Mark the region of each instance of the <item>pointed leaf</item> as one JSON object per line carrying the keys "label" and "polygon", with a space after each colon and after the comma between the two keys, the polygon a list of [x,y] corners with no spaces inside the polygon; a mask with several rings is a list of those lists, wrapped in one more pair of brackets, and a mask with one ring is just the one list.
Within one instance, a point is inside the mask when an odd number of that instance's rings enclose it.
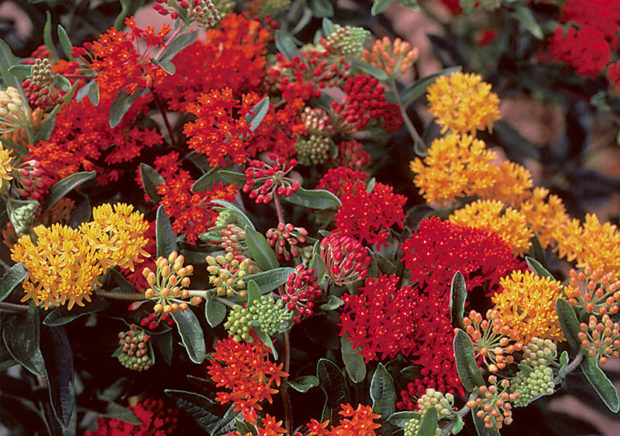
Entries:
{"label": "pointed leaf", "polygon": [[412,419],[421,419],[419,413],[412,411],[403,411],[399,412],[396,412],[390,415],[387,419],[388,422],[400,428],[404,428],[407,423]]}
{"label": "pointed leaf", "polygon": [[378,68],[372,65],[356,59],[351,60],[351,65],[381,81],[387,81],[388,77],[385,71]]}
{"label": "pointed leaf", "polygon": [[93,171],[87,172],[79,172],[66,177],[54,184],[50,189],[50,191],[46,199],[46,206],[45,211],[49,211],[49,209],[72,190],[77,187],[95,178],[97,172]]}
{"label": "pointed leaf", "polygon": [[206,356],[206,348],[203,331],[198,320],[190,308],[186,310],[173,312],[171,314],[178,328],[178,330],[189,357],[192,362],[199,364],[203,362]]}
{"label": "pointed leaf", "polygon": [[438,416],[436,407],[432,407],[427,409],[422,417],[418,431],[416,436],[434,436],[437,428],[438,422]]}
{"label": "pointed leaf", "polygon": [[374,413],[377,413],[384,417],[390,416],[391,414],[395,412],[396,395],[393,378],[382,363],[379,363],[373,375],[370,386],[370,396],[372,400],[372,409]]}
{"label": "pointed leaf", "polygon": [[261,296],[260,290],[257,284],[252,280],[251,279],[248,283],[247,290],[247,307],[248,307],[252,306],[254,302],[259,300]]}
{"label": "pointed leaf", "polygon": [[68,35],[66,31],[62,25],[58,25],[57,31],[60,43],[62,47],[64,52],[68,59],[73,61],[77,59],[72,55],[73,46]]}
{"label": "pointed leaf", "polygon": [[580,367],[583,371],[585,377],[597,393],[603,402],[613,413],[617,413],[620,409],[620,402],[616,388],[603,371],[599,367],[596,358],[597,357],[585,356],[581,362]]}
{"label": "pointed leaf", "polygon": [[116,96],[110,108],[109,119],[109,124],[111,128],[118,126],[129,109],[139,96],[139,92],[136,90],[133,94],[129,94],[123,89],[121,89]]}
{"label": "pointed leaf", "polygon": [[99,298],[82,307],[77,305],[70,310],[67,310],[66,307],[61,306],[50,311],[43,321],[43,324],[47,326],[58,326],[67,324],[80,317],[101,311],[109,306],[109,303],[103,298]]}
{"label": "pointed leaf", "polygon": [[161,204],[157,210],[156,221],[156,236],[157,256],[167,256],[174,251],[177,251],[176,236],[174,232],[170,220]]}
{"label": "pointed leaf", "polygon": [[225,319],[227,311],[225,305],[211,297],[207,297],[205,305],[205,317],[210,327],[215,327],[221,323]]}
{"label": "pointed leaf", "polygon": [[219,178],[224,182],[235,186],[242,189],[245,184],[246,180],[245,175],[240,173],[235,172],[226,170],[220,170],[218,173]]}
{"label": "pointed leaf", "polygon": [[106,407],[106,411],[104,416],[108,417],[135,425],[141,425],[142,422],[131,409],[121,405],[114,402],[109,402]]}
{"label": "pointed leaf", "polygon": [[311,0],[310,6],[313,12],[315,17],[320,18],[333,16],[334,10],[332,5],[329,0]]}
{"label": "pointed leaf", "polygon": [[157,60],[160,63],[170,61],[181,51],[196,41],[198,36],[198,31],[193,31],[195,32],[183,33],[171,41],[168,41],[166,47]]}
{"label": "pointed leaf", "polygon": [[342,403],[350,403],[350,397],[345,378],[337,365],[331,361],[325,358],[320,358],[317,364],[317,376],[319,380],[321,389],[323,390],[327,398],[326,407],[333,410],[339,408]]}
{"label": "pointed leaf", "polygon": [[350,379],[355,383],[359,383],[365,379],[366,375],[366,367],[363,356],[359,352],[359,350],[352,349],[353,341],[349,340],[349,337],[346,333],[340,337],[341,351],[342,356],[346,371]]}
{"label": "pointed leaf", "polygon": [[3,329],[2,334],[4,343],[10,355],[30,372],[40,377],[44,377],[45,373],[45,365],[41,351],[39,347],[40,341],[39,316],[37,307],[32,303],[27,312],[16,317]]}
{"label": "pointed leaf", "polygon": [[580,341],[578,336],[580,331],[580,323],[572,306],[565,299],[556,299],[556,310],[561,328],[571,347],[576,350],[580,348],[581,341]]}
{"label": "pointed leaf", "polygon": [[253,132],[259,127],[262,121],[267,114],[269,110],[270,101],[269,97],[265,97],[260,101],[252,108],[251,112],[245,116],[245,121],[250,124],[250,128]]}
{"label": "pointed leaf", "polygon": [[470,392],[478,386],[481,386],[485,384],[479,368],[476,363],[473,344],[469,336],[464,331],[459,329],[454,338],[454,350],[458,374],[465,389]]}
{"label": "pointed leaf", "polygon": [[252,281],[255,282],[258,287],[261,294],[265,294],[277,288],[277,287],[285,284],[289,277],[294,271],[294,269],[289,267],[279,267],[267,271],[246,276],[246,282]]}
{"label": "pointed leaf", "polygon": [[566,368],[568,364],[569,358],[568,352],[566,350],[561,353],[561,354],[559,358],[560,367],[558,371],[558,377],[563,378],[565,377],[566,373]]}
{"label": "pointed leaf", "polygon": [[270,349],[273,355],[275,361],[278,359],[278,354],[273,342],[272,338],[259,327],[257,321],[252,321],[250,324],[252,325],[252,329],[257,338],[265,345]]}
{"label": "pointed leaf", "polygon": [[292,193],[289,197],[282,197],[283,200],[296,205],[319,210],[334,210],[341,206],[341,203],[337,196],[330,192],[325,190],[307,190],[300,187],[297,192]]}
{"label": "pointed leaf", "polygon": [[55,45],[52,38],[52,19],[51,14],[48,9],[46,12],[46,20],[43,31],[43,38],[44,44],[50,54],[50,61],[53,63],[58,60],[58,56]]}
{"label": "pointed leaf", "polygon": [[253,259],[260,269],[264,270],[268,270],[279,267],[279,264],[274,251],[269,245],[264,235],[249,227],[245,227],[246,239],[246,243],[252,259]]}
{"label": "pointed leaf", "polygon": [[320,308],[324,310],[334,310],[338,308],[344,304],[344,301],[340,298],[334,295],[330,295],[328,298],[327,302],[321,305]]}
{"label": "pointed leaf", "polygon": [[374,16],[378,15],[382,13],[389,7],[393,0],[375,0],[371,9],[371,14]]}
{"label": "pointed leaf", "polygon": [[157,204],[160,202],[161,198],[157,192],[156,188],[161,185],[165,185],[165,181],[163,177],[153,168],[147,164],[141,163],[139,169],[143,187],[144,191],[148,195],[152,202]]}
{"label": "pointed leaf", "polygon": [[461,328],[464,328],[463,322],[463,318],[466,296],[467,298],[467,291],[464,276],[457,270],[452,280],[451,286],[450,303],[449,302],[450,310],[450,319],[453,325],[454,323]]}
{"label": "pointed leaf", "polygon": [[521,5],[517,5],[514,12],[513,16],[537,39],[542,40],[544,36],[541,28],[539,24],[537,23],[533,13],[529,8]]}
{"label": "pointed leaf", "polygon": [[193,418],[198,426],[209,433],[217,424],[220,418],[216,413],[217,409],[217,405],[210,399],[200,394],[192,392],[173,389],[165,389],[164,392],[175,400],[178,408]]}
{"label": "pointed leaf", "polygon": [[42,330],[45,335],[45,339],[41,341],[41,349],[45,363],[49,392],[53,409],[56,416],[61,424],[66,427],[69,423],[74,412],[75,400],[75,393],[73,377],[73,362],[71,349],[69,340],[64,327],[47,327]]}
{"label": "pointed leaf", "polygon": [[14,289],[22,283],[28,275],[28,271],[24,267],[23,263],[18,263],[9,268],[0,279],[0,301],[2,301],[8,297]]}
{"label": "pointed leaf", "polygon": [[9,46],[5,41],[0,39],[0,78],[6,87],[10,86],[14,87],[19,90],[21,89],[20,83],[17,77],[15,77],[9,72],[9,68],[13,66],[18,64],[18,60],[13,54]]}
{"label": "pointed leaf", "polygon": [[203,192],[210,189],[213,189],[213,184],[219,180],[219,174],[217,168],[213,168],[203,175],[192,185],[191,190],[197,193]]}
{"label": "pointed leaf", "polygon": [[287,380],[290,387],[299,392],[304,393],[308,392],[312,388],[319,386],[319,380],[317,377],[310,375],[300,377],[294,381]]}
{"label": "pointed leaf", "polygon": [[296,56],[301,58],[300,52],[297,48],[296,41],[294,37],[289,33],[280,29],[277,29],[275,35],[275,44],[278,51],[282,54],[289,60]]}
{"label": "pointed leaf", "polygon": [[547,277],[555,280],[554,276],[545,268],[543,267],[541,263],[534,259],[526,255],[525,259],[528,266],[532,272],[538,276],[543,278]]}

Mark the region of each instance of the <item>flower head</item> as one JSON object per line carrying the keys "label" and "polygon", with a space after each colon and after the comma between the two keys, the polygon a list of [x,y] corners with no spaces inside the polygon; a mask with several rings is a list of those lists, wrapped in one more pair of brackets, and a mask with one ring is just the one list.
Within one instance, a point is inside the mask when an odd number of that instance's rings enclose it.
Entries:
{"label": "flower head", "polygon": [[141,425],[136,425],[117,419],[106,417],[101,417],[97,419],[98,428],[93,432],[87,432],[86,436],[163,436],[172,434],[176,431],[178,410],[166,407],[162,400],[156,400],[148,398],[128,408],[141,421]]}
{"label": "flower head", "polygon": [[492,131],[492,123],[500,118],[498,106],[499,102],[497,95],[491,91],[491,85],[482,81],[481,75],[473,74],[465,74],[458,71],[448,76],[441,76],[429,87],[427,96],[429,101],[431,114],[437,118],[437,123],[442,126],[442,132],[449,130],[455,133],[473,132],[487,128]]}
{"label": "flower head", "polygon": [[362,56],[362,60],[386,72],[387,75],[393,78],[397,77],[406,72],[409,68],[418,58],[418,49],[415,47],[412,48],[409,43],[398,38],[392,41],[387,36],[377,40],[371,50],[363,50]]}
{"label": "flower head", "polygon": [[0,193],[5,192],[5,187],[9,187],[7,182],[13,178],[11,174],[13,170],[11,163],[13,158],[11,149],[5,149],[0,141]]}
{"label": "flower head", "polygon": [[333,423],[330,429],[326,428],[330,425],[329,421],[325,421],[321,423],[313,418],[307,425],[308,431],[307,436],[350,436],[354,435],[367,436],[374,436],[378,433],[374,431],[382,426],[374,421],[381,418],[381,415],[372,412],[372,407],[360,404],[354,409],[349,403],[340,405],[341,409],[338,413],[343,417],[337,425]]}

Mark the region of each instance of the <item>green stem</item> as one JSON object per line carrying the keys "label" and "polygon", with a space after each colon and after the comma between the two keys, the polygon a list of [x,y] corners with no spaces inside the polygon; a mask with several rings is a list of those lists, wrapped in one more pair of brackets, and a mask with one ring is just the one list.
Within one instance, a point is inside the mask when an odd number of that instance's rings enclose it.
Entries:
{"label": "green stem", "polygon": [[425,148],[427,148],[424,142],[411,121],[401,100],[397,89],[396,84],[393,79],[388,80],[388,85],[394,95],[396,102],[399,107],[402,118],[407,130],[414,142],[414,144],[417,143]]}
{"label": "green stem", "polygon": [[135,293],[130,294],[120,293],[116,293],[101,291],[97,292],[96,291],[96,295],[102,297],[111,299],[124,300],[133,301],[140,300],[144,300],[148,299],[143,294]]}
{"label": "green stem", "polygon": [[[285,426],[288,434],[292,434],[293,426],[293,420],[292,405],[288,391],[288,384],[286,383],[288,376],[283,379],[281,384],[280,391],[283,401],[285,417]],[[284,345],[284,371],[289,375],[290,367],[290,337],[288,332],[283,333]]]}
{"label": "green stem", "polygon": [[27,311],[29,306],[20,304],[16,304],[7,302],[0,302],[0,311],[15,312],[20,312]]}

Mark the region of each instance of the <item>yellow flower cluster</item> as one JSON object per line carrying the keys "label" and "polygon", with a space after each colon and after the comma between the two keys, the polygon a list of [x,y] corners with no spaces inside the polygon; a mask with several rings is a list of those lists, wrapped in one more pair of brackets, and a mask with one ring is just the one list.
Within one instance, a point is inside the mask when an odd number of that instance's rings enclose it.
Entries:
{"label": "yellow flower cluster", "polygon": [[501,326],[509,337],[525,345],[534,337],[551,340],[557,343],[565,340],[559,322],[555,307],[555,303],[557,299],[564,296],[562,285],[558,282],[547,277],[540,277],[531,272],[514,271],[510,276],[503,277],[500,281],[503,291],[494,295],[492,299],[495,306],[492,312],[494,317],[493,322]]}
{"label": "yellow flower cluster", "polygon": [[515,255],[523,255],[529,248],[531,244],[530,240],[533,235],[527,224],[525,217],[518,211],[510,207],[505,207],[503,202],[495,200],[478,200],[454,212],[449,218],[452,223],[463,226],[472,226],[478,228],[484,228],[492,231],[498,234],[511,248]]}
{"label": "yellow flower cluster", "polygon": [[5,149],[0,140],[0,193],[4,192],[8,185],[9,184],[4,182],[12,179],[12,174],[13,168],[11,164],[13,158],[11,149]]}
{"label": "yellow flower cluster", "polygon": [[50,227],[38,226],[33,230],[37,237],[35,244],[29,235],[22,236],[12,248],[12,259],[16,262],[22,262],[29,274],[23,284],[25,295],[21,301],[33,300],[37,305],[43,304],[46,310],[51,305],[55,306],[64,305],[68,300],[68,310],[75,305],[84,306],[83,300],[90,301],[90,296],[97,281],[97,277],[103,274],[111,267],[116,265],[133,269],[134,263],[143,262],[142,256],[150,256],[143,249],[147,242],[143,236],[149,226],[140,212],[133,212],[133,207],[123,204],[114,205],[114,211],[108,203],[93,210],[93,221],[82,224],[78,230],[57,223]]}
{"label": "yellow flower cluster", "polygon": [[437,122],[442,128],[442,134],[448,130],[455,133],[473,133],[477,130],[492,129],[492,123],[500,118],[498,106],[499,98],[491,90],[491,85],[482,81],[481,75],[456,72],[448,76],[439,77],[428,89],[427,97],[430,105],[430,113],[437,118]]}

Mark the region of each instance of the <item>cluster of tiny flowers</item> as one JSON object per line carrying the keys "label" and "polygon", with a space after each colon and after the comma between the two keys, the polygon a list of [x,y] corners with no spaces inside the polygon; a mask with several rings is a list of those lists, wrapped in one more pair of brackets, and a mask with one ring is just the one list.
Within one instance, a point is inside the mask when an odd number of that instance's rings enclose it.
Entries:
{"label": "cluster of tiny flowers", "polygon": [[223,326],[236,342],[244,341],[253,343],[254,339],[250,332],[254,326],[253,322],[265,333],[270,336],[279,333],[283,333],[289,329],[292,316],[291,311],[284,307],[284,302],[280,299],[276,300],[269,295],[264,295],[243,307],[237,304],[230,312],[228,318]]}
{"label": "cluster of tiny flowers", "polygon": [[326,163],[330,159],[331,150],[335,147],[332,139],[326,136],[314,134],[312,134],[307,138],[299,137],[295,145],[296,154],[300,164],[309,166],[310,165],[318,165]]}
{"label": "cluster of tiny flowers", "polygon": [[240,255],[235,256],[231,251],[224,255],[212,256],[206,256],[207,266],[207,271],[209,274],[209,281],[215,288],[216,295],[220,297],[227,297],[238,296],[243,298],[247,295],[246,288],[246,277],[251,274],[257,272],[257,268],[251,259]]}
{"label": "cluster of tiny flowers", "polygon": [[605,364],[609,358],[616,358],[620,357],[620,324],[616,322],[607,314],[601,316],[600,319],[596,316],[591,314],[588,319],[588,323],[580,323],[580,330],[578,337],[584,350],[592,357],[596,357],[601,365]]}
{"label": "cluster of tiny flowers", "polygon": [[149,343],[151,337],[143,331],[138,329],[133,324],[127,332],[118,332],[118,342],[119,348],[117,358],[121,365],[129,369],[140,372],[147,370],[154,364],[153,360],[151,356],[151,351]]}
{"label": "cluster of tiny flowers", "polygon": [[36,58],[32,67],[32,74],[30,78],[26,78],[22,83],[22,87],[28,99],[33,106],[45,109],[55,106],[61,102],[62,96],[54,84],[55,74],[52,69],[52,65],[47,58]]}
{"label": "cluster of tiny flowers", "polygon": [[233,223],[228,223],[216,231],[220,238],[220,242],[219,243],[226,253],[232,253],[237,260],[241,261],[244,256],[241,254],[247,249],[245,231],[235,224]]}
{"label": "cluster of tiny flowers", "polygon": [[269,246],[273,248],[279,261],[280,260],[284,260],[288,262],[292,259],[296,259],[300,256],[301,252],[299,245],[306,243],[306,239],[309,233],[305,228],[297,227],[290,223],[279,223],[277,228],[271,228],[267,231],[266,235]]}
{"label": "cluster of tiny flowers", "polygon": [[0,140],[0,194],[6,193],[10,184],[10,182],[13,178],[12,173],[14,169],[11,164],[13,159],[12,150],[4,147]]}
{"label": "cluster of tiny flowers", "polygon": [[330,122],[329,116],[326,111],[320,108],[312,108],[306,105],[301,115],[301,118],[309,134],[313,134],[328,135],[333,133],[333,128]]}
{"label": "cluster of tiny flowers", "polygon": [[23,100],[19,91],[13,87],[8,87],[2,91],[0,88],[0,134],[14,131],[24,127],[28,120],[29,109]]}
{"label": "cluster of tiny flowers", "polygon": [[333,27],[334,31],[325,38],[321,38],[319,41],[331,55],[332,54],[343,56],[348,59],[360,59],[362,54],[364,41],[370,36],[370,32],[360,27],[342,26],[335,23]]}
{"label": "cluster of tiny flowers", "polygon": [[156,264],[157,268],[155,273],[148,268],[143,269],[143,274],[148,283],[149,287],[144,294],[146,298],[155,302],[153,309],[154,313],[172,313],[188,309],[188,302],[183,300],[189,300],[192,305],[200,304],[202,300],[200,297],[191,297],[188,288],[190,284],[190,277],[193,273],[194,269],[192,265],[184,266],[184,256],[179,254],[175,251],[166,258],[162,256],[156,260]]}
{"label": "cluster of tiny flowers", "polygon": [[518,399],[520,394],[517,392],[510,393],[510,380],[504,379],[498,382],[497,376],[492,375],[487,378],[491,386],[479,386],[474,392],[477,396],[475,399],[469,400],[466,404],[469,409],[475,409],[475,415],[484,422],[485,428],[501,429],[504,424],[508,425],[512,423],[512,403]]}
{"label": "cluster of tiny flowers", "polygon": [[306,425],[309,431],[305,436],[350,436],[354,435],[373,436],[377,436],[375,430],[381,427],[381,423],[374,422],[381,418],[381,414],[373,413],[371,406],[360,404],[355,409],[349,403],[340,405],[341,409],[338,413],[343,417],[338,424],[332,423],[331,428],[328,430],[329,421],[320,422],[315,419],[313,419]]}
{"label": "cluster of tiny flowers", "polygon": [[333,282],[337,285],[351,284],[363,279],[368,275],[368,268],[371,262],[371,258],[367,251],[358,240],[350,236],[330,235],[323,238],[320,243],[320,255],[326,267],[326,273]]}
{"label": "cluster of tiny flowers", "polygon": [[523,347],[523,355],[520,363],[534,367],[539,366],[548,366],[555,362],[557,355],[557,348],[554,342],[548,339],[544,339],[533,337],[528,344]]}
{"label": "cluster of tiny flowers", "polygon": [[336,162],[344,166],[354,170],[361,170],[367,167],[371,162],[370,154],[365,150],[362,143],[353,139],[346,141],[342,141],[337,145],[338,151],[338,158]]}
{"label": "cluster of tiny flowers", "polygon": [[387,36],[377,40],[371,50],[363,50],[362,56],[362,60],[386,72],[387,76],[393,79],[400,75],[405,73],[409,68],[418,58],[418,49],[413,47],[407,42],[397,38],[392,41]]}
{"label": "cluster of tiny flowers", "polygon": [[365,172],[356,170],[343,166],[337,166],[339,167],[329,169],[322,177],[316,187],[318,189],[328,190],[340,198],[343,194],[343,186],[350,182],[355,183],[359,181],[364,182],[367,180],[368,176]]}
{"label": "cluster of tiny flowers", "polygon": [[266,204],[270,203],[275,195],[288,197],[300,188],[300,183],[287,176],[297,164],[297,159],[288,159],[278,156],[274,153],[270,153],[268,157],[275,164],[269,164],[262,161],[252,160],[245,171],[246,181],[243,188],[243,193],[249,193],[250,198],[254,200],[257,204]]}
{"label": "cluster of tiny flowers", "polygon": [[173,0],[156,0],[153,9],[161,15],[165,16],[169,14],[173,20],[179,17],[178,9],[184,9],[187,15],[188,20],[188,24],[194,21],[207,28],[214,27],[220,21],[221,17],[214,3],[210,0],[192,0],[188,1],[184,0],[177,1]]}
{"label": "cluster of tiny flowers", "polygon": [[569,284],[565,289],[566,296],[569,302],[572,306],[598,316],[600,315],[609,314],[613,315],[618,313],[620,300],[620,280],[615,280],[612,273],[603,274],[600,269],[594,270],[588,266],[582,271],[570,270],[569,275],[570,279]]}
{"label": "cluster of tiny flowers", "polygon": [[309,317],[313,315],[314,303],[315,300],[322,297],[323,292],[316,282],[318,281],[313,268],[305,268],[302,264],[295,267],[294,272],[290,274],[285,285],[285,293],[281,298],[286,307],[295,314],[293,320],[297,324],[301,323],[302,317]]}
{"label": "cluster of tiny flowers", "polygon": [[178,419],[178,409],[166,407],[162,400],[149,399],[147,398],[128,408],[138,419],[142,423],[138,425],[109,417],[101,417],[97,419],[98,428],[93,432],[85,432],[86,436],[162,436],[174,434],[177,427]]}

